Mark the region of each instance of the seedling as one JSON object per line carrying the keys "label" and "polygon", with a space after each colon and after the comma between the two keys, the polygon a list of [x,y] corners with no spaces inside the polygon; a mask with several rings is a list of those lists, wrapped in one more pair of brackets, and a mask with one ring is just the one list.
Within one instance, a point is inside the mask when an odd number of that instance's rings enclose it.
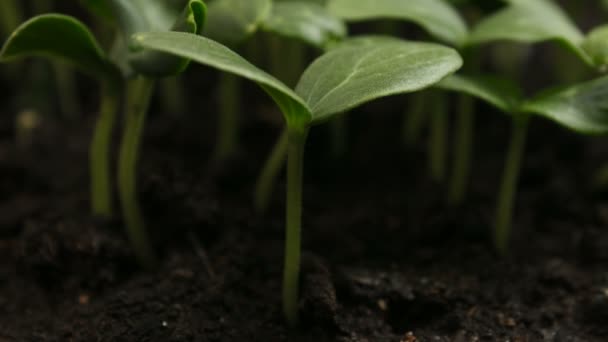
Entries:
{"label": "seedling", "polygon": [[[280,36],[301,41],[318,48],[323,48],[331,41],[341,39],[346,35],[345,25],[337,19],[330,16],[323,7],[313,2],[297,1],[286,1],[274,3],[270,0],[218,0],[209,4],[209,18],[205,32],[205,36],[231,48],[239,47],[256,33],[261,31],[270,33],[272,42],[276,43]],[[240,97],[238,93],[239,85],[238,78],[229,74],[221,74],[219,89],[220,112],[218,118],[218,130],[215,155],[216,161],[222,161],[228,158],[236,152],[238,137],[238,118]],[[287,51],[272,43],[270,54],[273,60],[280,66],[272,69],[281,69],[280,75],[292,74],[294,68],[299,73],[298,66],[305,56],[301,51],[294,51],[287,57]],[[287,59],[291,63],[284,63]]]}
{"label": "seedling", "polygon": [[153,82],[149,77],[176,74],[187,66],[188,60],[160,53],[127,48],[126,39],[133,33],[155,29],[169,30],[168,20],[175,21],[173,29],[196,33],[200,32],[205,12],[204,4],[197,0],[190,0],[181,16],[173,15],[157,2],[145,3],[115,0],[109,3],[89,1],[103,15],[115,13],[124,35],[118,39],[112,57],[105,53],[88,28],[74,17],[57,14],[48,14],[37,16],[24,23],[12,34],[0,53],[0,58],[5,61],[23,57],[40,56],[61,60],[94,77],[101,83],[101,98],[100,111],[90,149],[91,201],[93,214],[109,218],[112,213],[112,191],[110,171],[110,145],[113,128],[120,101],[120,93],[127,78],[135,77],[129,88],[125,133],[120,150],[118,182],[121,201],[127,231],[139,260],[144,265],[152,265],[154,257],[143,224],[136,198],[136,165],[138,148]]}
{"label": "seedling", "polygon": [[295,92],[276,79],[251,64],[224,46],[205,38],[183,33],[143,33],[135,36],[135,40],[144,47],[186,58],[248,79],[257,83],[271,96],[283,113],[287,125],[288,147],[286,227],[285,265],[283,283],[283,308],[288,321],[292,326],[297,323],[298,290],[301,240],[302,188],[304,145],[310,128],[361,104],[381,97],[420,90],[437,82],[460,67],[462,62],[456,51],[436,44],[407,42],[388,38],[371,38],[352,41],[330,51],[314,61],[306,70],[295,88]]}
{"label": "seedling", "polygon": [[[351,22],[356,22],[383,19],[401,20],[416,23],[436,39],[461,49],[464,45],[468,36],[468,30],[465,22],[454,8],[444,0],[414,0],[410,1],[388,0],[362,0],[355,3],[347,0],[328,0],[328,9],[337,16]],[[429,160],[429,168],[431,176],[436,182],[442,182],[445,177],[446,171],[448,120],[446,100],[440,91],[434,91],[429,94],[420,93],[412,97],[412,105],[405,118],[403,132],[405,141],[409,145],[418,140],[425,121],[425,114],[428,104],[432,104],[430,121]],[[467,120],[463,129],[468,129],[471,125],[465,125],[472,121],[472,115],[466,115],[462,114],[458,119]],[[467,144],[462,141],[462,134],[458,135],[460,143]],[[463,169],[459,166],[459,170]]]}

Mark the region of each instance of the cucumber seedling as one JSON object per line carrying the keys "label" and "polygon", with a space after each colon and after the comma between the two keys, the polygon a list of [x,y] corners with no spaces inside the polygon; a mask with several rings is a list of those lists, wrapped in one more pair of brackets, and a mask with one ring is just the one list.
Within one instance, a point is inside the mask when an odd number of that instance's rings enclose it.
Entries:
{"label": "cucumber seedling", "polygon": [[408,42],[389,38],[371,38],[349,41],[316,59],[304,72],[294,91],[224,46],[206,38],[188,34],[170,32],[166,33],[150,33],[136,34],[135,40],[145,48],[172,54],[234,74],[256,82],[270,95],[282,112],[287,126],[288,143],[285,258],[283,285],[283,307],[288,322],[292,325],[297,323],[298,289],[300,262],[302,205],[302,189],[304,146],[310,128],[359,105],[381,97],[420,90],[437,82],[460,67],[463,61],[455,50],[437,44]]}
{"label": "cucumber seedling", "polygon": [[[240,47],[251,40],[257,32],[266,32],[273,43],[269,46],[271,59],[281,66],[271,68],[284,70],[280,74],[293,74],[300,63],[304,58],[304,52],[298,49],[288,56],[286,51],[281,50],[279,45],[276,44],[280,36],[300,41],[318,48],[323,48],[330,40],[343,38],[346,34],[345,25],[337,19],[329,16],[322,6],[313,2],[299,1],[286,1],[274,3],[270,0],[218,0],[210,3],[208,10],[209,15],[204,35],[209,38],[233,49]],[[217,138],[215,150],[215,160],[220,162],[227,159],[235,153],[238,145],[238,114],[241,110],[240,106],[239,81],[237,77],[225,73],[220,76],[218,88],[219,108]],[[291,63],[284,63],[287,59]]]}
{"label": "cucumber seedling", "polygon": [[0,53],[1,60],[6,61],[29,56],[42,56],[61,60],[94,77],[101,83],[100,109],[89,153],[89,169],[91,180],[91,204],[94,215],[108,217],[112,215],[112,185],[110,173],[110,148],[113,129],[120,103],[120,97],[125,81],[129,80],[125,128],[120,150],[118,173],[118,186],[126,229],[139,261],[148,267],[153,263],[154,257],[143,223],[136,196],[136,166],[139,146],[147,107],[155,78],[181,72],[187,66],[188,60],[165,54],[132,48],[129,42],[130,36],[136,32],[154,30],[175,30],[200,33],[205,14],[205,4],[198,0],[190,0],[183,12],[168,10],[158,1],[146,2],[138,1],[114,0],[109,2],[84,1],[103,16],[113,13],[121,30],[111,54],[105,52],[85,24],[70,16],[58,14],[46,14],[37,16],[25,22],[11,35]]}

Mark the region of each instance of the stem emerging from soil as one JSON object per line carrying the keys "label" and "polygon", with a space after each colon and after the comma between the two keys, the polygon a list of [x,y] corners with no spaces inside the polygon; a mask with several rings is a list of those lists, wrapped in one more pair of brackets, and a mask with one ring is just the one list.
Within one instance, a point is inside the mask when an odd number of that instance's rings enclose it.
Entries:
{"label": "stem emerging from soil", "polygon": [[448,201],[450,205],[460,205],[466,196],[469,178],[470,178],[470,170],[473,144],[474,124],[475,119],[474,112],[474,99],[470,96],[463,94],[459,96],[459,109],[456,119],[456,137],[453,163],[453,172],[448,197]]}
{"label": "stem emerging from soil", "polygon": [[102,85],[100,111],[95,127],[89,153],[90,163],[91,191],[91,199],[92,211],[95,216],[107,218],[112,217],[112,187],[110,166],[111,162],[110,152],[113,129],[119,107],[120,97],[120,93],[115,84],[108,82]]}
{"label": "stem emerging from soil", "polygon": [[214,157],[216,161],[221,162],[225,161],[233,156],[237,151],[239,128],[239,122],[238,117],[240,110],[240,86],[239,78],[229,73],[221,73],[219,83],[219,101],[218,132]]}
{"label": "stem emerging from soil", "polygon": [[527,133],[528,117],[524,116],[515,116],[513,124],[513,130],[510,144],[506,160],[505,168],[500,188],[496,212],[496,219],[494,233],[495,233],[494,240],[497,251],[502,255],[506,254],[509,241],[515,196],[525,147],[525,142]]}
{"label": "stem emerging from soil", "polygon": [[448,115],[446,105],[446,99],[442,93],[435,92],[433,96],[434,103],[431,118],[429,149],[429,164],[430,162],[429,168],[431,172],[431,176],[434,181],[440,183],[444,182],[446,170],[447,150],[448,122]]}
{"label": "stem emerging from soil", "polygon": [[302,130],[290,128],[288,132],[288,161],[287,174],[286,219],[285,260],[284,268],[283,289],[283,307],[286,318],[290,326],[296,326],[298,319],[298,300],[301,245],[302,192],[304,151],[308,128]]}
{"label": "stem emerging from soil", "polygon": [[140,77],[129,84],[129,91],[127,99],[127,113],[123,137],[120,152],[118,170],[118,178],[119,192],[126,229],[138,259],[142,266],[150,268],[155,264],[155,257],[147,234],[137,198],[137,170],[138,154],[148,107],[155,83],[153,80]]}
{"label": "stem emerging from soil", "polygon": [[255,209],[258,214],[263,214],[268,208],[274,187],[273,186],[278,178],[278,174],[285,162],[288,148],[288,133],[287,129],[284,129],[279,138],[264,166],[261,173],[258,178],[256,185],[254,197],[254,205]]}

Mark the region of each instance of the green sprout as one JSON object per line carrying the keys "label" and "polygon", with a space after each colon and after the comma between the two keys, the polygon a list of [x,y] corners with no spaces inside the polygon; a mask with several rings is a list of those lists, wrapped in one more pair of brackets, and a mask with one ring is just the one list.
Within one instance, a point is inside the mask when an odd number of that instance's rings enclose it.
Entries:
{"label": "green sprout", "polygon": [[294,326],[297,321],[298,289],[300,266],[303,164],[305,142],[310,128],[364,103],[385,96],[416,91],[432,85],[459,68],[462,62],[457,52],[452,49],[431,43],[417,43],[388,38],[363,38],[345,43],[318,58],[306,69],[294,91],[279,81],[248,62],[227,48],[211,40],[189,34],[168,32],[164,33],[143,33],[135,36],[135,40],[144,47],[171,54],[235,74],[258,83],[274,100],[283,113],[287,126],[288,152],[285,257],[283,285],[283,309],[289,323]]}
{"label": "green sprout", "polygon": [[105,52],[87,27],[75,18],[59,14],[47,14],[36,16],[19,26],[4,45],[0,55],[2,62],[35,55],[60,60],[92,76],[100,82],[101,94],[99,114],[90,147],[89,158],[89,169],[91,181],[91,203],[93,215],[109,218],[112,214],[112,185],[110,167],[111,154],[110,150],[112,133],[121,100],[121,94],[126,80],[131,79],[128,89],[125,131],[120,151],[118,174],[119,191],[127,232],[140,262],[147,266],[153,265],[154,256],[144,227],[136,197],[136,173],[137,155],[142,133],[146,110],[153,86],[153,79],[165,75],[177,74],[187,66],[188,60],[156,52],[145,51],[127,46],[129,36],[140,31],[171,29],[169,21],[175,22],[172,29],[195,33],[200,32],[205,13],[205,6],[201,1],[191,0],[181,14],[170,11],[157,2],[146,3],[114,0],[107,4],[92,0],[84,2],[103,16],[115,12],[121,31],[111,55]]}
{"label": "green sprout", "polygon": [[[291,79],[290,73],[301,72],[299,65],[304,62],[304,54],[298,42],[284,47],[279,38],[283,37],[302,42],[318,48],[323,48],[330,40],[343,38],[346,34],[345,24],[329,15],[322,6],[313,2],[301,1],[284,1],[274,3],[270,0],[218,0],[210,3],[208,10],[209,17],[204,36],[234,49],[240,47],[253,38],[256,33],[261,32],[269,33],[271,64],[275,74],[282,75],[281,79]],[[216,161],[224,161],[236,153],[238,145],[238,115],[240,111],[239,78],[229,74],[221,74],[218,88],[219,108],[217,138],[214,156]],[[283,63],[287,59],[291,63]]]}

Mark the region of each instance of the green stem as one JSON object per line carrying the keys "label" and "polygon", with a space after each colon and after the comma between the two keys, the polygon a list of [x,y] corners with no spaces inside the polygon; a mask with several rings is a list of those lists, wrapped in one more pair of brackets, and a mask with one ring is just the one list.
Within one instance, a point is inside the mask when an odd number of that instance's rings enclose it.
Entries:
{"label": "green stem", "polygon": [[456,119],[456,137],[453,164],[453,171],[448,200],[451,205],[457,205],[461,204],[466,196],[467,189],[470,176],[470,170],[473,144],[474,124],[474,99],[470,96],[464,94],[459,97],[459,109]]}
{"label": "green stem", "polygon": [[161,89],[159,93],[160,97],[161,104],[164,111],[170,116],[178,117],[186,112],[185,106],[184,89],[182,84],[177,76],[174,76],[163,79],[159,84]]}
{"label": "green stem", "polygon": [[112,216],[112,185],[110,171],[111,160],[110,153],[113,129],[119,107],[120,98],[118,90],[114,84],[108,83],[102,86],[100,110],[90,147],[89,157],[90,161],[91,193],[91,202],[93,215],[108,218]]}
{"label": "green stem", "polygon": [[424,91],[410,95],[411,102],[405,114],[403,129],[404,144],[409,147],[413,146],[417,142],[419,141],[422,134],[427,117],[425,114],[425,109],[427,109],[427,103],[428,91]]}
{"label": "green stem", "polygon": [[330,123],[331,145],[332,154],[336,158],[340,158],[344,156],[346,152],[347,148],[348,123],[347,119],[345,115],[341,115],[333,119]]}
{"label": "green stem", "polygon": [[67,66],[60,63],[53,62],[52,66],[56,80],[58,89],[58,97],[60,110],[64,118],[76,118],[81,111],[80,104],[78,100],[76,80],[75,75]]}
{"label": "green stem", "polygon": [[444,182],[446,170],[447,148],[448,124],[448,116],[445,99],[444,95],[436,92],[433,98],[434,102],[433,107],[434,106],[431,118],[429,149],[430,159],[429,157],[431,176],[433,180],[439,183]]}
{"label": "green stem", "polygon": [[286,224],[285,257],[283,284],[283,307],[286,318],[290,326],[296,326],[298,319],[298,303],[299,281],[301,249],[301,232],[302,198],[303,166],[304,151],[307,134],[307,129],[301,130],[293,129],[289,129],[288,134],[287,192],[286,201]]}
{"label": "green stem", "polygon": [[261,173],[257,179],[254,197],[254,206],[258,214],[263,214],[268,208],[273,189],[280,170],[285,163],[288,147],[288,136],[287,129],[285,129],[278,140],[264,166]]}
{"label": "green stem", "polygon": [[220,162],[225,161],[235,155],[237,151],[239,130],[239,122],[238,117],[240,110],[240,97],[239,78],[229,73],[221,73],[219,84],[219,101],[218,132],[214,156],[216,161]]}
{"label": "green stem", "polygon": [[523,116],[514,117],[513,130],[511,140],[506,160],[505,168],[500,188],[496,211],[495,232],[495,247],[499,253],[504,254],[507,252],[508,243],[510,235],[512,217],[517,184],[521,167],[525,146],[527,131],[528,118]]}
{"label": "green stem", "polygon": [[125,127],[120,149],[118,172],[118,181],[119,193],[127,232],[139,261],[143,267],[152,267],[155,263],[155,258],[145,227],[144,221],[137,198],[137,169],[138,155],[147,111],[154,86],[154,80],[139,77],[129,84],[129,91],[127,101],[127,109]]}

